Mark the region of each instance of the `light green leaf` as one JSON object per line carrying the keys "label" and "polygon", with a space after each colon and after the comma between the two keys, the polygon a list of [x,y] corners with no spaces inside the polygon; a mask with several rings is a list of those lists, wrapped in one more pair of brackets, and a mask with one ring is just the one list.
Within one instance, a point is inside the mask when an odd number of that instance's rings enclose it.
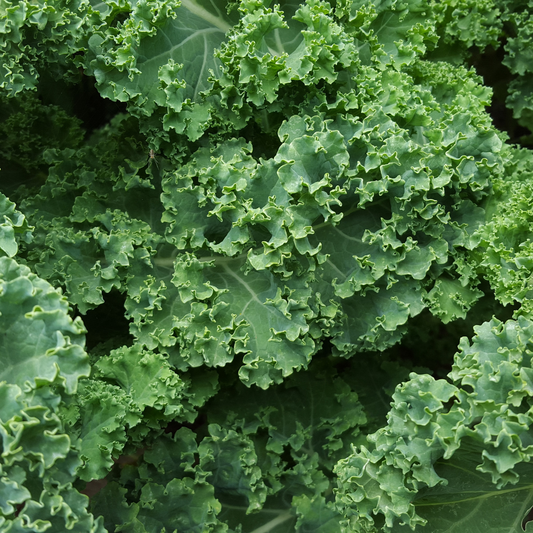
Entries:
{"label": "light green leaf", "polygon": [[[532,466],[524,462],[518,469],[520,480],[517,484],[501,489],[495,487],[488,476],[476,471],[478,450],[461,449],[451,460],[435,462],[435,468],[439,475],[447,479],[447,484],[420,491],[414,502],[417,512],[428,522],[422,531],[427,530],[433,533],[458,533],[466,531],[474,533],[482,533],[488,531],[492,533],[519,533],[532,530],[530,522],[524,529],[522,524],[533,504],[533,486],[530,481],[532,472]],[[391,529],[393,533],[405,533],[412,530],[405,526],[397,525]]]}
{"label": "light green leaf", "polygon": [[47,282],[39,278],[26,267],[18,265],[15,261],[6,257],[0,257],[0,349],[4,363],[0,373],[0,380],[23,387],[29,386],[34,388],[53,383],[60,384],[69,395],[76,391],[78,380],[83,376],[88,376],[90,369],[87,356],[83,349],[85,328],[79,318],[72,320],[68,314],[68,300]]}
{"label": "light green leaf", "polygon": [[441,278],[436,281],[435,285],[427,295],[432,310],[445,324],[458,318],[464,318],[467,312],[472,306],[483,294],[481,290],[476,288],[465,286],[458,280]]}
{"label": "light green leaf", "polygon": [[192,139],[198,138],[209,123],[215,100],[205,100],[205,92],[212,87],[208,77],[219,71],[220,62],[213,52],[222,42],[226,33],[236,21],[235,13],[228,14],[224,6],[209,0],[183,0],[176,5],[160,3],[159,9],[148,9],[146,4],[131,4],[128,20],[119,26],[120,35],[104,38],[99,34],[93,34],[89,40],[89,52],[84,60],[86,68],[96,77],[101,94],[114,100],[129,102],[136,115],[147,117],[158,112],[165,129],[185,133]]}
{"label": "light green leaf", "polygon": [[76,444],[79,451],[79,455],[83,462],[77,473],[79,477],[85,481],[104,478],[113,464],[113,455],[118,456],[126,443],[126,422],[135,425],[140,419],[140,413],[130,399],[119,388],[91,380],[82,387],[76,400],[79,406],[79,423],[71,430],[78,439]]}
{"label": "light green leaf", "polygon": [[0,192],[0,250],[9,257],[14,257],[18,249],[18,241],[22,239],[27,242],[31,242],[31,233],[33,229],[27,223],[23,214],[17,210],[15,204],[10,202],[8,198]]}
{"label": "light green leaf", "polygon": [[[196,482],[189,478],[174,479],[165,486],[151,483],[143,486],[137,519],[144,522],[148,526],[148,531],[162,527],[166,524],[170,530],[183,529],[196,533],[211,532],[221,533],[229,531],[227,525],[220,522],[216,517],[220,510],[220,505],[214,496],[213,487],[207,483]],[[125,530],[126,525],[118,527],[118,531]]]}

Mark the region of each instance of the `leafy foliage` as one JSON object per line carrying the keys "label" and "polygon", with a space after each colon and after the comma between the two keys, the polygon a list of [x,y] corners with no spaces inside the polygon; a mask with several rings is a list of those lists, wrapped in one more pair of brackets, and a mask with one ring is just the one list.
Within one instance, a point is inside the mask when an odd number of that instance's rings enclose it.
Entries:
{"label": "leafy foliage", "polygon": [[[23,2],[3,5],[0,115],[3,119],[0,185],[0,447],[0,531],[159,532],[373,532],[483,530],[530,531],[533,385],[531,275],[531,151],[512,144],[486,111],[498,97],[475,70],[474,42],[481,50],[502,45],[502,64],[513,78],[506,103],[521,127],[530,128],[528,35],[532,5],[522,1],[446,2],[281,1],[148,0],[140,2]],[[89,79],[100,97],[116,103],[116,113],[99,117],[99,127],[75,117],[74,94],[81,94]]]}

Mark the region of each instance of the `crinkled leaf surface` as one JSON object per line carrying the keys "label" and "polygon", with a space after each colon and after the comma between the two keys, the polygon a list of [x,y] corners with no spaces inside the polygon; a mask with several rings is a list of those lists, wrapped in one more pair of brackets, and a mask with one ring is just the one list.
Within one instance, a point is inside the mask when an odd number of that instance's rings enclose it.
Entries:
{"label": "crinkled leaf surface", "polygon": [[[37,96],[0,104],[1,178],[0,224],[0,300],[0,344],[6,365],[0,367],[0,531],[182,531],[319,532],[479,529],[488,525],[517,532],[531,501],[528,480],[532,449],[530,154],[506,145],[507,135],[496,130],[486,108],[500,98],[464,60],[475,50],[506,40],[504,65],[509,68],[508,103],[520,125],[531,127],[530,2],[499,1],[461,2],[314,0],[216,2],[209,0],[48,3],[44,1],[2,6],[0,88],[12,97],[39,84]],[[123,106],[110,121],[107,107],[96,130],[68,116],[94,82],[100,95]],[[70,318],[72,310],[89,325],[91,375],[80,318]],[[491,296],[517,307],[513,321]],[[448,359],[434,363],[449,345]]]}
{"label": "crinkled leaf surface", "polygon": [[85,329],[80,319],[72,320],[68,314],[68,300],[47,282],[37,276],[27,268],[6,257],[0,257],[0,330],[2,334],[0,344],[4,364],[0,374],[0,379],[11,384],[34,387],[55,383],[62,385],[67,393],[73,394],[76,390],[78,380],[83,376],[88,376],[90,368],[87,356],[83,349]]}
{"label": "crinkled leaf surface", "polygon": [[[476,471],[476,452],[467,449],[457,452],[451,460],[435,462],[435,468],[439,475],[447,479],[449,484],[421,491],[414,502],[418,513],[428,521],[422,531],[429,530],[436,533],[453,533],[463,531],[478,533],[489,531],[496,533],[519,533],[533,530],[529,521],[523,528],[523,522],[533,504],[533,487],[531,483],[531,465],[524,463],[517,469],[520,474],[520,480],[517,484],[509,486],[504,489],[497,489],[488,477]],[[391,531],[396,532],[412,531],[408,526],[395,526]]]}
{"label": "crinkled leaf surface", "polygon": [[[527,468],[531,455],[531,406],[532,402],[530,345],[532,323],[522,317],[502,323],[495,319],[475,328],[476,334],[471,344],[463,337],[450,376],[454,383],[412,373],[409,381],[399,385],[393,395],[392,409],[387,415],[388,425],[367,436],[367,443],[349,457],[338,462],[336,468],[340,482],[337,502],[346,512],[348,521],[357,531],[377,526],[373,515],[382,514],[384,531],[394,531],[398,524],[432,527],[423,512],[430,505],[417,507],[415,500],[423,493],[442,495],[443,513],[464,513],[464,520],[471,520],[489,497],[508,497],[518,502],[514,511],[519,513],[514,523],[520,525],[531,504],[527,474],[521,474],[521,465]],[[476,478],[485,487],[490,480],[493,485],[487,496],[472,496],[472,503],[457,507],[448,507],[450,494],[464,490],[457,474],[459,469],[466,471],[464,483],[474,483]],[[435,519],[442,529],[447,519],[440,516]],[[522,489],[512,489],[518,483],[523,483]],[[452,475],[452,481],[441,474]]]}
{"label": "crinkled leaf surface", "polygon": [[0,215],[2,218],[0,225],[0,250],[9,257],[15,256],[18,250],[17,240],[23,239],[28,243],[31,239],[31,232],[32,228],[28,226],[24,216],[21,212],[17,210],[15,204],[9,200],[6,196],[0,193]]}
{"label": "crinkled leaf surface", "polygon": [[68,314],[68,301],[48,283],[11,258],[0,257],[0,319],[2,372],[0,376],[0,444],[2,451],[0,463],[0,527],[1,531],[72,530],[105,533],[102,522],[87,511],[88,500],[73,487],[80,461],[58,414],[63,396],[71,395],[79,390],[78,380],[89,375],[88,357],[83,348],[85,330],[79,318],[73,321]]}

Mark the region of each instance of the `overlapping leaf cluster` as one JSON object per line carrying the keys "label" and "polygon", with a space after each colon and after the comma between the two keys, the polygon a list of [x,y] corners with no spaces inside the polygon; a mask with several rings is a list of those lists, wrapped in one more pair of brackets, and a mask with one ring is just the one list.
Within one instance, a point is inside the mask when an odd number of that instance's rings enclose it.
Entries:
{"label": "overlapping leaf cluster", "polygon": [[[253,139],[216,135],[210,146],[188,147],[187,152],[164,163],[165,173],[152,167],[148,175],[134,162],[117,162],[120,141],[134,147],[134,141],[126,137],[130,123],[119,124],[93,146],[66,155],[50,151],[44,155],[52,165],[46,185],[23,205],[40,229],[30,253],[38,273],[65,286],[71,300],[83,312],[103,302],[102,294],[116,288],[127,295],[125,307],[137,343],[169,355],[172,366],[181,370],[202,365],[223,366],[240,357],[240,379],[265,388],[306,365],[328,337],[339,353],[385,348],[399,341],[408,319],[428,307],[446,322],[462,316],[482,293],[475,287],[479,280],[464,268],[465,253],[477,244],[472,234],[485,218],[481,203],[490,190],[489,176],[502,172],[502,142],[481,111],[489,96],[472,73],[445,65],[429,65],[413,60],[411,75],[393,69],[398,59],[391,55],[391,70],[369,62],[352,74],[361,111],[334,115],[330,107],[341,105],[346,98],[342,91],[334,104],[326,104],[316,91],[302,103],[303,111],[280,124],[275,157],[257,157]],[[432,92],[455,92],[453,97],[434,98]],[[352,63],[364,63],[353,48]],[[395,83],[395,95],[382,90]],[[417,115],[410,116],[418,101]],[[248,96],[249,85],[240,90]]]}
{"label": "overlapping leaf cluster", "polygon": [[[5,8],[0,86],[13,100],[3,101],[0,116],[20,125],[21,144],[7,125],[0,129],[9,149],[1,156],[10,184],[1,184],[0,231],[1,378],[0,531],[214,531],[389,531],[420,530],[445,531],[451,516],[479,516],[463,501],[462,490],[479,490],[472,505],[498,501],[507,510],[490,525],[518,531],[530,503],[531,417],[531,164],[530,151],[508,145],[485,111],[493,95],[473,69],[461,64],[462,46],[494,46],[512,18],[518,33],[506,43],[508,66],[527,78],[527,54],[519,44],[528,31],[527,7],[509,2],[479,2],[467,13],[467,2],[259,1],[149,1],[112,3],[21,3]],[[81,74],[94,77],[100,96],[125,104],[124,111],[84,137],[79,121],[45,104],[55,80],[74,82]],[[450,372],[433,378],[430,368],[441,333],[468,323],[477,324],[472,342],[462,338]],[[517,306],[514,320],[489,319],[492,312],[505,315],[498,303]],[[95,322],[109,307],[117,301],[110,324]],[[415,346],[411,339],[427,329],[432,342]],[[88,338],[99,338],[85,349],[82,319],[88,324]],[[38,98],[17,93],[39,87]],[[526,103],[519,119],[529,125]],[[92,482],[104,487],[93,496]],[[52,128],[41,126],[52,115]]]}
{"label": "overlapping leaf cluster", "polygon": [[[517,321],[502,323],[495,319],[478,327],[472,345],[466,338],[462,339],[448,380],[436,380],[431,376],[412,373],[409,380],[398,386],[393,396],[387,425],[367,437],[368,444],[336,465],[340,486],[338,502],[343,506],[353,529],[364,530],[374,522],[372,514],[379,512],[385,517],[384,531],[391,531],[396,520],[412,526],[426,524],[425,514],[432,516],[431,510],[417,514],[416,500],[431,501],[433,506],[442,506],[444,513],[437,519],[443,521],[455,511],[446,498],[446,485],[451,481],[457,483],[452,475],[450,480],[438,475],[437,460],[454,458],[452,464],[460,465],[466,451],[470,460],[468,469],[487,474],[498,489],[531,477],[531,468],[516,468],[530,462],[532,413],[531,321],[522,317]],[[519,516],[522,501],[514,509]],[[520,523],[521,519],[518,515],[515,522]],[[437,487],[432,491],[422,490]],[[493,489],[495,498],[499,494]]]}
{"label": "overlapping leaf cluster", "polygon": [[[494,50],[502,48],[504,56],[500,67],[493,69],[493,75],[487,70],[486,76],[499,86],[498,76],[503,84],[498,89],[519,125],[530,131],[526,143],[531,145],[532,117],[533,102],[531,90],[533,71],[533,60],[529,46],[533,29],[531,18],[533,7],[532,1],[512,0],[499,1],[489,0],[479,2],[448,0],[434,6],[441,43],[439,55],[453,62],[462,57],[469,57],[476,48],[484,50],[488,46]],[[510,125],[511,130],[516,129]]]}
{"label": "overlapping leaf cluster", "polygon": [[3,255],[0,259],[0,310],[1,314],[0,343],[3,364],[0,373],[0,430],[2,453],[0,468],[0,527],[2,531],[27,531],[52,528],[58,531],[76,527],[78,531],[103,532],[102,518],[96,519],[87,509],[87,500],[73,487],[81,461],[69,435],[65,433],[59,415],[62,396],[76,394],[79,379],[89,375],[90,367],[83,345],[85,331],[80,319],[73,320],[68,316],[68,300],[49,284],[9,257]]}

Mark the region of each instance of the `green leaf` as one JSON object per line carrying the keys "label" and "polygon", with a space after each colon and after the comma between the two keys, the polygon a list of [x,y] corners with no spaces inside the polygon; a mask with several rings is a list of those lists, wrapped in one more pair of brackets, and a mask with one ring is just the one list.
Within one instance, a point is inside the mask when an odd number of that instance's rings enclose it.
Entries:
{"label": "green leaf", "polygon": [[[478,450],[465,448],[458,451],[451,460],[435,462],[435,468],[439,475],[447,479],[447,484],[420,491],[414,502],[417,512],[428,522],[422,530],[429,530],[435,533],[452,533],[462,531],[481,533],[485,531],[500,533],[531,531],[531,525],[526,525],[525,530],[522,524],[529,510],[533,505],[533,486],[530,482],[532,471],[531,465],[524,463],[518,467],[520,482],[505,489],[497,489],[488,476],[476,471]],[[397,525],[391,530],[395,533],[413,531],[406,526]]]}
{"label": "green leaf", "polygon": [[[74,1],[58,5],[52,2],[31,3],[23,0],[14,5],[6,5],[3,9],[3,20],[0,29],[4,43],[2,52],[4,60],[0,68],[0,88],[11,97],[25,90],[35,90],[41,73],[39,68],[46,64],[53,65],[52,69],[60,72],[59,76],[73,76],[74,67],[66,68],[65,58],[79,50],[78,40],[83,33],[84,18],[87,14],[87,6],[80,2]],[[35,46],[36,42],[42,43],[43,47]]]}
{"label": "green leaf", "polygon": [[209,436],[204,438],[198,449],[200,461],[199,468],[208,474],[206,479],[215,489],[219,493],[229,493],[235,496],[242,496],[248,504],[247,514],[262,508],[267,495],[267,487],[262,479],[262,474],[252,440],[246,436],[240,435],[232,430],[227,430],[215,424],[210,424],[208,428]]}
{"label": "green leaf", "polygon": [[141,411],[148,406],[165,410],[167,414],[176,416],[182,410],[177,400],[174,406],[171,401],[177,399],[183,384],[177,375],[171,371],[167,362],[164,357],[158,354],[148,353],[142,354],[140,346],[136,345],[129,349],[125,348],[112,351],[109,356],[100,358],[95,366],[97,372],[93,377],[104,376],[107,381],[112,380],[120,386],[122,390],[131,395],[133,401]]}
{"label": "green leaf", "polygon": [[23,214],[15,209],[15,204],[9,201],[9,199],[0,192],[0,250],[9,257],[13,257],[17,254],[18,248],[17,241],[22,240],[29,242],[31,241],[31,234],[32,228],[27,223]]}
{"label": "green leaf", "polygon": [[465,318],[467,312],[478,299],[483,296],[483,292],[479,289],[465,286],[459,280],[445,279],[438,279],[433,287],[427,296],[433,311],[445,324],[458,318]]}
{"label": "green leaf", "polygon": [[35,388],[53,383],[61,385],[67,393],[73,394],[81,377],[89,375],[88,358],[83,348],[85,328],[79,318],[72,320],[68,314],[68,300],[47,282],[38,277],[27,268],[6,257],[0,257],[0,346],[3,355],[4,365],[0,373],[0,380],[23,387],[29,386]]}
{"label": "green leaf", "polygon": [[159,1],[157,8],[142,4],[128,4],[128,17],[119,27],[118,32],[112,31],[103,38],[102,27],[88,39],[88,52],[83,61],[86,69],[96,77],[101,94],[106,97],[129,103],[133,113],[144,118],[157,112],[165,129],[187,134],[193,140],[198,138],[207,127],[215,104],[213,98],[206,100],[205,93],[212,86],[209,80],[210,74],[219,72],[220,62],[214,54],[214,49],[221,44],[227,32],[236,21],[235,15],[227,13],[224,6],[209,0],[183,0],[176,6]]}
{"label": "green leaf", "polygon": [[113,387],[100,382],[91,381],[83,386],[76,399],[79,406],[79,421],[74,428],[73,434],[78,438],[77,447],[83,464],[78,471],[78,476],[85,481],[104,478],[113,464],[113,455],[118,456],[126,443],[126,421],[133,425],[140,420],[140,413],[125,394],[117,387]]}
{"label": "green leaf", "polygon": [[[229,531],[227,526],[219,521],[216,516],[220,510],[220,505],[214,497],[213,487],[206,483],[196,482],[189,478],[174,479],[165,486],[152,483],[145,485],[142,490],[137,519],[142,521],[148,526],[148,531],[163,527],[166,523],[171,530],[184,529],[195,533],[206,532],[225,532]],[[118,527],[117,531],[125,531],[130,524],[125,524]]]}
{"label": "green leaf", "polygon": [[482,49],[491,43],[494,47],[502,29],[502,17],[499,16],[503,5],[493,0],[483,0],[479,2],[470,1],[459,3],[452,1],[438,2],[435,8],[444,38],[447,42],[452,37],[460,41],[466,48],[471,47],[474,42]]}

